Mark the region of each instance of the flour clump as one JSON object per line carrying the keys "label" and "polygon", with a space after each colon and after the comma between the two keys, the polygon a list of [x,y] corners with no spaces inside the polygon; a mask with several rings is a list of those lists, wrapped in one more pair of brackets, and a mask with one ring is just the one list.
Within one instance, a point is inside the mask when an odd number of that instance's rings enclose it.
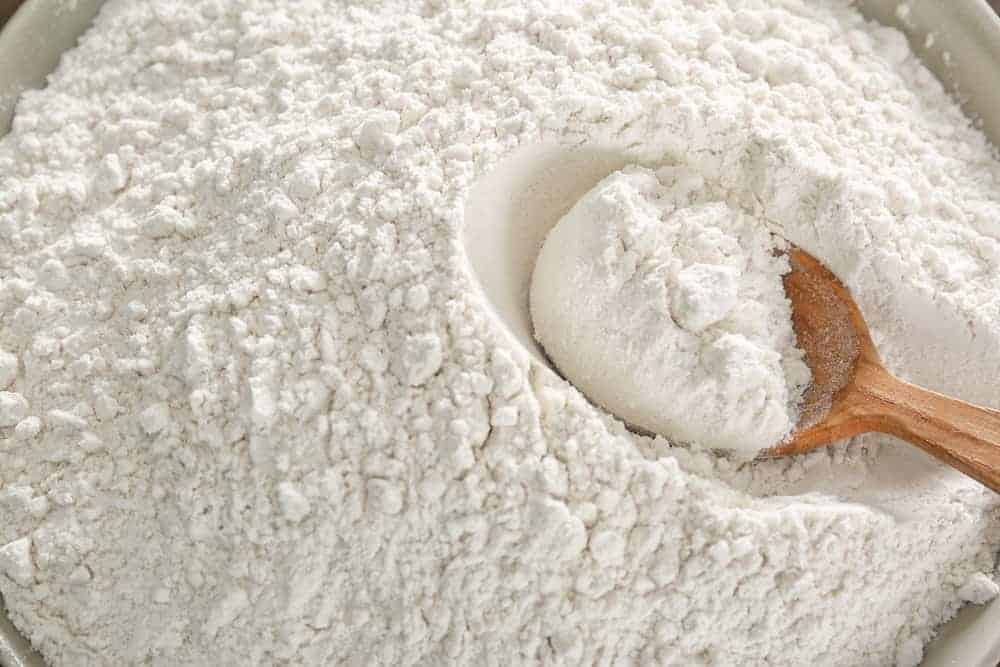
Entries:
{"label": "flour clump", "polygon": [[543,245],[534,271],[530,300],[536,335],[557,367],[586,394],[630,424],[680,441],[735,451],[746,458],[780,442],[796,424],[797,408],[810,376],[792,331],[790,307],[780,277],[789,270],[788,260],[762,221],[711,197],[696,174],[664,167],[659,173],[635,166],[608,176],[588,193],[556,224]]}

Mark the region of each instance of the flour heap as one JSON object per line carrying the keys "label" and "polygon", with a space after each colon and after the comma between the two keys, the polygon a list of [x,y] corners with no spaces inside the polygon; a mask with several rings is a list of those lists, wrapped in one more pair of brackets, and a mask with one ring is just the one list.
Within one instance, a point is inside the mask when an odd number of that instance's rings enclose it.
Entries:
{"label": "flour heap", "polygon": [[107,0],[94,26],[39,91],[23,95],[12,130],[0,145],[0,587],[9,615],[54,667],[121,665],[715,664],[916,665],[935,628],[965,603],[994,596],[1000,513],[996,495],[887,438],[867,438],[795,459],[748,464],[633,434],[513,343],[492,316],[470,273],[460,238],[469,187],[520,146],[602,144],[637,164],[675,164],[713,184],[719,201],[755,217],[829,264],[856,296],[891,369],[931,387],[988,405],[1000,405],[1000,161],[895,32],[866,22],[846,1],[554,1],[329,3],[318,0]]}
{"label": "flour heap", "polygon": [[779,242],[760,221],[714,198],[699,174],[668,167],[656,171],[635,167],[611,174],[588,193],[552,228],[541,250],[532,277],[530,304],[537,338],[561,372],[586,395],[632,425],[685,442],[734,451],[747,458],[781,442],[796,425],[799,404],[811,377],[792,330],[791,309],[780,278],[791,269]]}

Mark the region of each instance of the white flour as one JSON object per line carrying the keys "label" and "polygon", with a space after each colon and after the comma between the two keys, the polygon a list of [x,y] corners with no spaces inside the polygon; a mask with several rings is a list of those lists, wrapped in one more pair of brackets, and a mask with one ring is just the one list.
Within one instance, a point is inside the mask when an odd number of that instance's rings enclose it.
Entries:
{"label": "white flour", "polygon": [[548,234],[533,272],[530,299],[536,335],[557,367],[586,395],[629,423],[676,440],[714,448],[734,450],[748,459],[781,441],[797,422],[798,406],[811,376],[792,329],[790,306],[780,277],[791,270],[786,256],[776,253],[778,241],[760,221],[728,205],[697,173],[666,167],[657,172],[635,167],[610,175],[586,194]]}
{"label": "white flour", "polygon": [[632,435],[504,337],[473,285],[459,240],[469,185],[520,144],[604,142],[639,161],[684,163],[840,273],[859,300],[890,366],[907,378],[984,403],[1000,405],[1000,162],[894,32],[866,24],[844,1],[501,3],[390,2],[346,8],[318,1],[110,0],[79,48],[66,55],[46,90],[24,96],[11,136],[0,141],[0,373],[12,378],[0,403],[0,589],[13,619],[53,665],[588,664],[915,665],[935,627],[964,603],[992,596],[1000,525],[998,497],[897,442],[874,438],[800,458],[747,465]]}

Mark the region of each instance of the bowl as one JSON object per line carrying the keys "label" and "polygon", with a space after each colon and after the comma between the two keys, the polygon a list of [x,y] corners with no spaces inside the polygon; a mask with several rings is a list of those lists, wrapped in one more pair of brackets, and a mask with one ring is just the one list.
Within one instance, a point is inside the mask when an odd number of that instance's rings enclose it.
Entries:
{"label": "bowl", "polygon": [[[480,180],[469,196],[464,241],[471,267],[499,325],[542,364],[549,363],[532,337],[527,297],[531,268],[545,234],[581,194],[629,160],[612,147],[571,149],[541,146],[517,152]],[[860,0],[857,4],[868,17],[904,30],[916,52],[936,75],[949,86],[995,144],[1000,146],[1000,21],[984,0],[909,0],[907,12],[898,12],[898,0]],[[42,86],[64,51],[73,47],[101,7],[103,0],[27,0],[0,33],[0,135],[6,133],[21,91]],[[924,667],[995,667],[1000,661],[1000,599],[987,606],[966,606],[953,620],[943,626],[925,654]],[[0,667],[44,667],[44,662],[10,623],[0,603]],[[927,33],[934,33],[933,44],[928,44]]]}

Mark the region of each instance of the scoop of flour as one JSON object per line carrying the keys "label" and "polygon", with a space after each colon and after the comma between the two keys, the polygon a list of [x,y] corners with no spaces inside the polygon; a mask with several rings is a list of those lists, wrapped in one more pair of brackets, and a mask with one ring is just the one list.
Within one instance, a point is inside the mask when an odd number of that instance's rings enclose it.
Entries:
{"label": "scoop of flour", "polygon": [[752,455],[781,441],[795,425],[798,405],[811,375],[796,344],[781,276],[789,270],[787,258],[775,253],[778,243],[761,222],[707,193],[698,175],[669,167],[657,172],[633,166],[608,176],[578,201],[550,232],[540,252],[533,276],[530,297],[536,337],[559,369],[588,396],[631,424],[677,440]]}

